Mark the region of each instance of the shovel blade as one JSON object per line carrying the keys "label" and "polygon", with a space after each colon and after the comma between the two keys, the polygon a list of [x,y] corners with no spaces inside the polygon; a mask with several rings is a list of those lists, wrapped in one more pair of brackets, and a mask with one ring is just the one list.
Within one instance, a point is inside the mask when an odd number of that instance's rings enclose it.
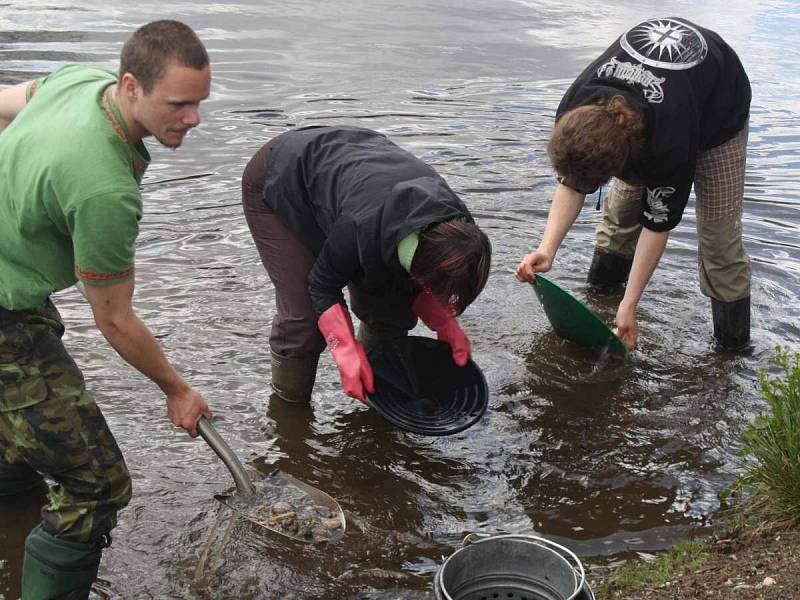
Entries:
{"label": "shovel blade", "polygon": [[[250,522],[267,530],[297,541],[308,544],[317,544],[335,542],[339,540],[344,536],[346,528],[346,520],[342,509],[338,502],[328,494],[279,470],[275,470],[265,478],[255,483],[256,492],[252,495],[228,494],[219,494],[214,496],[216,500],[238,513]],[[327,538],[323,540],[308,539],[284,530],[279,526],[271,526],[260,520],[255,519],[252,515],[254,509],[283,501],[289,502],[296,501],[299,495],[308,497],[314,505],[329,509],[334,516],[340,523],[340,527],[330,530]]]}

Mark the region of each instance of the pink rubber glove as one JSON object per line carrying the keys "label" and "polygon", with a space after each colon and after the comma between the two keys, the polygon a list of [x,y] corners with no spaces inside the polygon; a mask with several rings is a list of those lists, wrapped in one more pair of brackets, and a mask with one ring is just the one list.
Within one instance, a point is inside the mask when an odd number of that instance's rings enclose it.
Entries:
{"label": "pink rubber glove", "polygon": [[461,328],[456,318],[440,299],[427,292],[422,292],[416,298],[411,308],[431,330],[436,331],[438,339],[447,343],[451,346],[453,360],[457,365],[462,367],[466,365],[470,357],[470,343],[468,338]]}
{"label": "pink rubber glove", "polygon": [[366,404],[365,392],[374,393],[374,376],[362,344],[355,339],[352,321],[348,310],[340,304],[336,304],[324,312],[318,320],[318,326],[324,337],[328,347],[338,366],[345,393],[350,396],[357,399]]}

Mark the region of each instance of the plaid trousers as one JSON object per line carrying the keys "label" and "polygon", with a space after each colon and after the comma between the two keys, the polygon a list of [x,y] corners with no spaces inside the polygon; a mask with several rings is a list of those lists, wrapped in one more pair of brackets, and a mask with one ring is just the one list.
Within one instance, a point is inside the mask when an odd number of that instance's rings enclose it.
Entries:
{"label": "plaid trousers", "polygon": [[[701,292],[707,296],[727,303],[750,296],[751,262],[742,243],[742,211],[748,130],[747,124],[737,135],[723,144],[700,153],[696,166],[694,184],[696,203],[698,246],[698,268]],[[626,257],[633,257],[640,230],[641,201],[645,186],[630,184],[615,178],[604,204],[602,221],[597,226],[596,243],[598,250]]]}

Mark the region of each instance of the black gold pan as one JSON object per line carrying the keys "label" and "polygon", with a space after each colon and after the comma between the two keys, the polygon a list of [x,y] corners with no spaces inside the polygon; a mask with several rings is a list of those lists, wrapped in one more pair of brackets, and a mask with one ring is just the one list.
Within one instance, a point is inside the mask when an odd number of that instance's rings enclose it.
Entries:
{"label": "black gold pan", "polygon": [[431,436],[451,435],[465,430],[479,421],[488,406],[488,387],[480,369],[471,359],[461,368],[453,361],[451,348],[447,343],[421,336],[405,336],[386,341],[372,349],[368,356],[375,378],[375,391],[367,396],[368,404],[385,419],[400,428],[419,434]]}

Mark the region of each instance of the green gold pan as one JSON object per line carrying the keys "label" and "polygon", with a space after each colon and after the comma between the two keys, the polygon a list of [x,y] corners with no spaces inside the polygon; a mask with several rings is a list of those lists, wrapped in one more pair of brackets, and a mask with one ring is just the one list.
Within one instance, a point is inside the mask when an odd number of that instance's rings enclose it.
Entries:
{"label": "green gold pan", "polygon": [[624,344],[604,322],[592,311],[568,292],[538,273],[533,287],[556,334],[563,338],[588,347],[607,348],[612,354],[621,355],[627,354],[627,349]]}

